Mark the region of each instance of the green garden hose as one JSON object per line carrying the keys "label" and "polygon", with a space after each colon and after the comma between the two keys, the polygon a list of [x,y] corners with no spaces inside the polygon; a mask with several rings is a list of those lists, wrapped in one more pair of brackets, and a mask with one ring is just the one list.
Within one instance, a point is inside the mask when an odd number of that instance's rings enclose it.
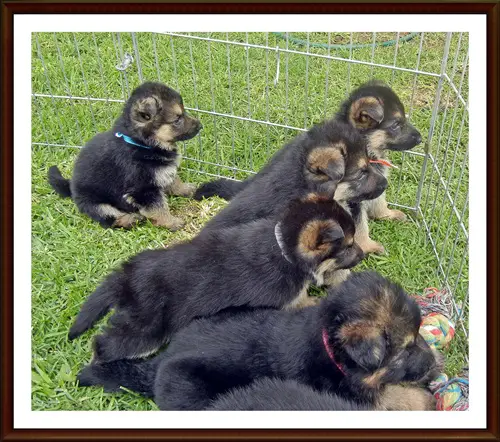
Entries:
{"label": "green garden hose", "polygon": [[287,40],[296,45],[313,47],[331,49],[354,49],[367,48],[375,46],[380,46],[384,47],[391,46],[395,45],[398,40],[401,42],[405,42],[411,40],[419,34],[416,32],[412,32],[400,38],[381,42],[377,42],[368,44],[331,44],[311,42],[293,37],[289,35],[287,37],[286,33],[278,32],[272,32],[272,34],[283,40]]}

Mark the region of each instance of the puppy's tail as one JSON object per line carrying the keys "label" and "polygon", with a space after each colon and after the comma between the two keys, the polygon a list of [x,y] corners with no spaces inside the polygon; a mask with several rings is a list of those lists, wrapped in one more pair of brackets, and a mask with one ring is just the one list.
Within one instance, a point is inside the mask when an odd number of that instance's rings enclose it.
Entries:
{"label": "puppy's tail", "polygon": [[48,181],[51,186],[61,197],[66,198],[71,197],[70,180],[64,178],[61,173],[57,166],[50,166],[48,173]]}
{"label": "puppy's tail", "polygon": [[199,200],[203,198],[208,198],[214,196],[218,196],[226,200],[231,200],[234,196],[245,188],[249,184],[249,180],[241,181],[237,181],[225,179],[220,179],[202,184],[196,191],[194,195],[194,199]]}
{"label": "puppy's tail", "polygon": [[88,386],[99,385],[103,386],[106,392],[114,392],[119,391],[121,386],[139,393],[150,398],[154,395],[154,382],[156,373],[160,358],[154,358],[149,360],[118,360],[106,363],[92,363],[83,368],[77,377],[80,386]]}
{"label": "puppy's tail", "polygon": [[100,319],[108,312],[123,289],[123,273],[117,270],[107,277],[104,281],[88,298],[83,305],[76,319],[70,329],[68,335],[69,340],[73,340],[92,327],[94,323]]}

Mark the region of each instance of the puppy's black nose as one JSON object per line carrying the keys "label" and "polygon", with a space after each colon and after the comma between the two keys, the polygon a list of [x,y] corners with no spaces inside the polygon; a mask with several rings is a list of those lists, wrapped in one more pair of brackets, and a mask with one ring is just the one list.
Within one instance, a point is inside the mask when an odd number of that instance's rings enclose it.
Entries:
{"label": "puppy's black nose", "polygon": [[422,138],[420,134],[418,133],[416,134],[414,134],[412,138],[414,139],[414,141],[417,145],[421,143],[422,142]]}

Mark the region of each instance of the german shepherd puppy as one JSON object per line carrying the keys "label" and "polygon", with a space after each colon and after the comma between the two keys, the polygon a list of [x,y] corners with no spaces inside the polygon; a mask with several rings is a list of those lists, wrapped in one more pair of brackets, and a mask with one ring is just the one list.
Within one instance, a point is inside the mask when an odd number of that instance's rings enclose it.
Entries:
{"label": "german shepherd puppy", "polygon": [[[398,151],[409,150],[422,142],[422,137],[418,130],[407,121],[404,107],[399,98],[390,87],[379,81],[373,81],[361,86],[351,93],[350,97],[342,106],[337,118],[342,121],[353,125],[366,140],[370,159],[383,175],[388,177],[390,163],[386,161],[388,150]],[[383,253],[385,247],[369,238],[368,218],[403,220],[407,217],[401,210],[388,209],[385,192],[377,198],[361,202],[349,201],[348,204],[356,223],[356,239],[365,253]]]}
{"label": "german shepherd puppy", "polygon": [[95,358],[100,361],[139,357],[154,352],[176,332],[195,318],[213,315],[229,307],[299,307],[315,303],[316,299],[307,296],[308,285],[322,276],[323,272],[352,267],[364,257],[360,248],[353,242],[354,226],[352,218],[335,201],[322,199],[314,193],[301,200],[293,201],[281,220],[263,219],[236,227],[212,231],[189,242],[166,249],[145,251],[132,258],[118,270],[109,275],[85,303],[69,332],[69,338],[74,339],[88,329],[113,306],[115,311],[104,334],[97,336],[94,342]]}
{"label": "german shepherd puppy", "polygon": [[[116,361],[106,364],[93,363],[83,369],[78,378],[82,386],[103,385],[107,391],[117,390],[122,386],[152,397],[162,410],[199,410],[208,408],[213,400],[233,389],[243,387],[262,377],[276,377],[294,380],[317,390],[339,395],[362,406],[380,407],[386,386],[406,382],[423,386],[439,373],[441,361],[418,333],[421,319],[419,307],[400,287],[374,272],[360,272],[352,275],[317,305],[298,310],[253,309],[221,314],[215,317],[198,319],[174,335],[167,349],[152,359],[137,361]],[[426,408],[432,408],[432,401],[426,392],[419,390],[410,395],[428,398]]]}
{"label": "german shepherd puppy", "polygon": [[[341,203],[347,194],[351,200],[359,201],[375,198],[381,195],[387,186],[387,181],[383,175],[370,164],[364,140],[350,124],[329,120],[314,127],[297,137],[280,150],[258,174],[246,181],[245,188],[235,196],[227,206],[206,224],[201,234],[206,231],[238,225],[266,217],[278,217],[290,201],[306,192],[319,192]],[[202,193],[197,193],[194,198],[199,198]]]}
{"label": "german shepherd puppy", "polygon": [[303,411],[307,410],[314,411],[368,411],[372,410],[401,411],[422,411],[435,409],[432,394],[425,390],[409,386],[395,385],[386,385],[384,389],[380,394],[380,399],[375,407],[369,407],[344,398],[338,395],[322,391],[318,391],[307,385],[301,384],[294,380],[285,380],[277,378],[270,378],[264,377],[257,380],[248,386],[234,389],[216,398],[208,408],[208,410],[221,411],[281,411],[288,410]]}
{"label": "german shepherd puppy", "polygon": [[173,230],[179,229],[183,224],[182,220],[171,215],[165,200],[165,194],[184,196],[191,196],[195,189],[195,185],[183,183],[177,175],[180,158],[175,142],[192,138],[201,130],[202,126],[198,120],[186,114],[181,96],[174,90],[161,83],[146,82],[134,90],[124,107],[122,114],[116,121],[112,130],[98,134],[85,145],[77,158],[71,180],[63,178],[57,166],[50,167],[48,175],[49,182],[56,192],[63,197],[71,197],[80,211],[99,223],[104,227],[130,227],[142,218],[149,218],[156,225],[163,226]]}
{"label": "german shepherd puppy", "polygon": [[[335,119],[351,126],[364,138],[368,148],[369,160],[374,162],[373,166],[387,178],[389,169],[382,164],[375,162],[386,159],[386,150],[394,150],[398,151],[411,149],[422,142],[421,135],[406,119],[404,107],[399,98],[390,87],[379,81],[373,81],[363,85],[351,93],[350,97],[343,103]],[[359,194],[354,185],[357,178],[361,184],[362,177],[344,177],[344,182],[352,184],[340,188],[335,195],[335,199],[340,202],[351,211],[356,223],[356,240],[365,253],[384,253],[384,248],[381,244],[369,238],[368,217],[403,220],[406,216],[401,211],[388,209],[386,200],[385,193],[373,198],[365,198],[360,202]],[[260,179],[259,174],[242,182],[221,179],[206,183],[199,187],[194,196],[195,200],[216,195],[229,200],[236,200],[236,196],[246,189],[252,186],[254,181]],[[296,149],[299,142],[300,136],[291,143]],[[283,186],[290,185],[283,179]],[[286,165],[282,167],[286,170],[291,167]]]}

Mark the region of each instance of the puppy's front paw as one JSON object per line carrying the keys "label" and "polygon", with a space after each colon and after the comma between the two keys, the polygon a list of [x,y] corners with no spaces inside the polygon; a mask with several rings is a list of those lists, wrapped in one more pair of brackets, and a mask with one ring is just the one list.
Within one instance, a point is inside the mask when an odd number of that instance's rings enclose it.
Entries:
{"label": "puppy's front paw", "polygon": [[358,243],[362,250],[365,254],[371,253],[380,254],[384,254],[385,250],[384,246],[380,243],[370,239],[362,243]]}
{"label": "puppy's front paw", "polygon": [[153,224],[157,226],[160,226],[165,227],[172,231],[174,231],[178,230],[183,227],[185,223],[182,219],[175,217],[169,217],[167,220],[163,219],[153,220]]}
{"label": "puppy's front paw", "polygon": [[194,184],[190,183],[184,183],[182,191],[182,196],[189,197],[193,196],[197,188],[198,187]]}
{"label": "puppy's front paw", "polygon": [[113,223],[112,227],[118,227],[127,229],[132,227],[136,224],[143,219],[143,217],[137,214],[131,213],[129,214],[125,214],[115,219],[114,223]]}
{"label": "puppy's front paw", "polygon": [[387,385],[379,399],[378,409],[390,411],[431,411],[436,410],[436,401],[433,395],[427,390],[423,388],[399,385]]}
{"label": "puppy's front paw", "polygon": [[389,212],[387,218],[393,220],[401,221],[405,221],[407,218],[406,214],[399,210],[393,209],[395,210],[389,210]]}

